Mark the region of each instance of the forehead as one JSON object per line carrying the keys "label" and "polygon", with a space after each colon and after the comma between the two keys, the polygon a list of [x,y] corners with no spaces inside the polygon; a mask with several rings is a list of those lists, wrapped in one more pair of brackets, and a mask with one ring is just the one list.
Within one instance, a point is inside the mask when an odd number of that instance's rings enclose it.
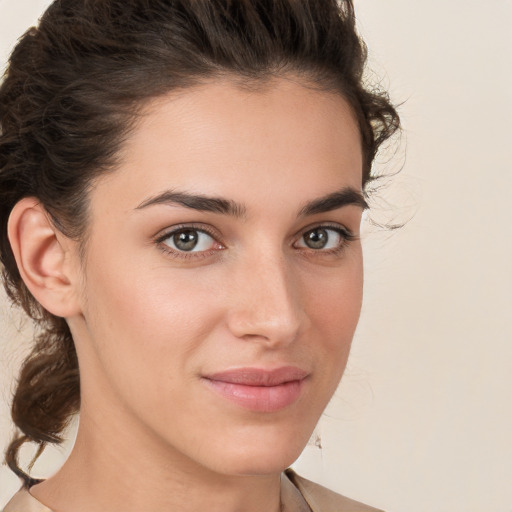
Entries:
{"label": "forehead", "polygon": [[178,188],[205,194],[225,196],[244,203],[253,199],[257,201],[259,191],[266,197],[277,191],[298,194],[306,201],[310,195],[323,195],[346,186],[361,189],[362,159],[359,131],[350,107],[341,95],[316,90],[287,79],[275,79],[257,88],[242,88],[231,81],[216,81],[158,98],[149,104],[121,150],[119,169],[106,179],[114,186],[122,188],[128,204],[139,204],[142,197],[156,193],[165,188]]}

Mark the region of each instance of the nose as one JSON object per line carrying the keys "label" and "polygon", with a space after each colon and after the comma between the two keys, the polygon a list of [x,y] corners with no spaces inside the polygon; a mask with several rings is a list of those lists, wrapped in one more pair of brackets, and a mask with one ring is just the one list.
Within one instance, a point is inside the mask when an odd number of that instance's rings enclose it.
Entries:
{"label": "nose", "polygon": [[307,325],[307,316],[302,304],[300,290],[300,280],[288,266],[285,259],[282,255],[259,254],[258,256],[237,264],[230,279],[231,283],[232,297],[228,314],[228,326],[232,334],[237,337],[256,342],[263,343],[268,347],[276,348],[285,346],[293,342]]}

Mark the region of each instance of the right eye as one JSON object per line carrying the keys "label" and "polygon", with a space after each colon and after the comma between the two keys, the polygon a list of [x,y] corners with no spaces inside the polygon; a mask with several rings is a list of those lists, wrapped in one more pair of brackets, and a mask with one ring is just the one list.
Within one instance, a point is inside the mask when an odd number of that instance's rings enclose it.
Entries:
{"label": "right eye", "polygon": [[222,249],[223,247],[220,243],[215,240],[212,235],[203,230],[192,227],[182,227],[167,233],[158,240],[158,242],[165,245],[167,250],[177,253],[199,253],[217,249]]}

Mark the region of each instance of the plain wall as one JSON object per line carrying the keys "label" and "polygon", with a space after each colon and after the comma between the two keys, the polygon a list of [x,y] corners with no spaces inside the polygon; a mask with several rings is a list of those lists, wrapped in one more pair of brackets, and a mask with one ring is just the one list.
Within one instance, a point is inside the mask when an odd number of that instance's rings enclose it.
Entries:
{"label": "plain wall", "polygon": [[[512,104],[512,2],[508,0],[433,0],[424,3],[407,0],[355,0],[360,29],[370,48],[370,64],[396,102],[404,102],[400,109],[405,131],[394,158],[380,157],[379,169],[389,172],[402,170],[379,195],[374,217],[381,220],[408,221],[403,228],[392,233],[366,226],[364,238],[366,277],[363,311],[346,373],[339,390],[317,428],[322,448],[308,446],[296,467],[302,474],[347,495],[393,512],[510,512],[512,508],[512,330],[512,240],[510,206],[512,167],[510,163]],[[16,366],[27,349],[27,337],[16,333],[19,324],[13,311],[3,306],[0,311],[0,399],[0,446],[7,444],[10,431],[7,403]],[[31,0],[0,0],[0,59],[4,60],[16,38],[35,20],[46,2]],[[18,488],[18,481],[5,466],[0,469],[0,506]],[[41,477],[56,469],[63,456],[57,449],[36,466]]]}

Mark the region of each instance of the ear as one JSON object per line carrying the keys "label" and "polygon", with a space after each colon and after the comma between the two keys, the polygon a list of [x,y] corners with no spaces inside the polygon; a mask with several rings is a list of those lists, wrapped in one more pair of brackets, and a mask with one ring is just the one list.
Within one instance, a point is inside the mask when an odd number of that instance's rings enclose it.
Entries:
{"label": "ear", "polygon": [[8,227],[8,237],[23,281],[34,297],[46,310],[56,316],[67,318],[80,313],[77,284],[79,283],[77,272],[78,267],[76,259],[78,254],[74,243],[53,226],[48,213],[36,198],[31,197],[20,200],[13,209],[9,218]]}

